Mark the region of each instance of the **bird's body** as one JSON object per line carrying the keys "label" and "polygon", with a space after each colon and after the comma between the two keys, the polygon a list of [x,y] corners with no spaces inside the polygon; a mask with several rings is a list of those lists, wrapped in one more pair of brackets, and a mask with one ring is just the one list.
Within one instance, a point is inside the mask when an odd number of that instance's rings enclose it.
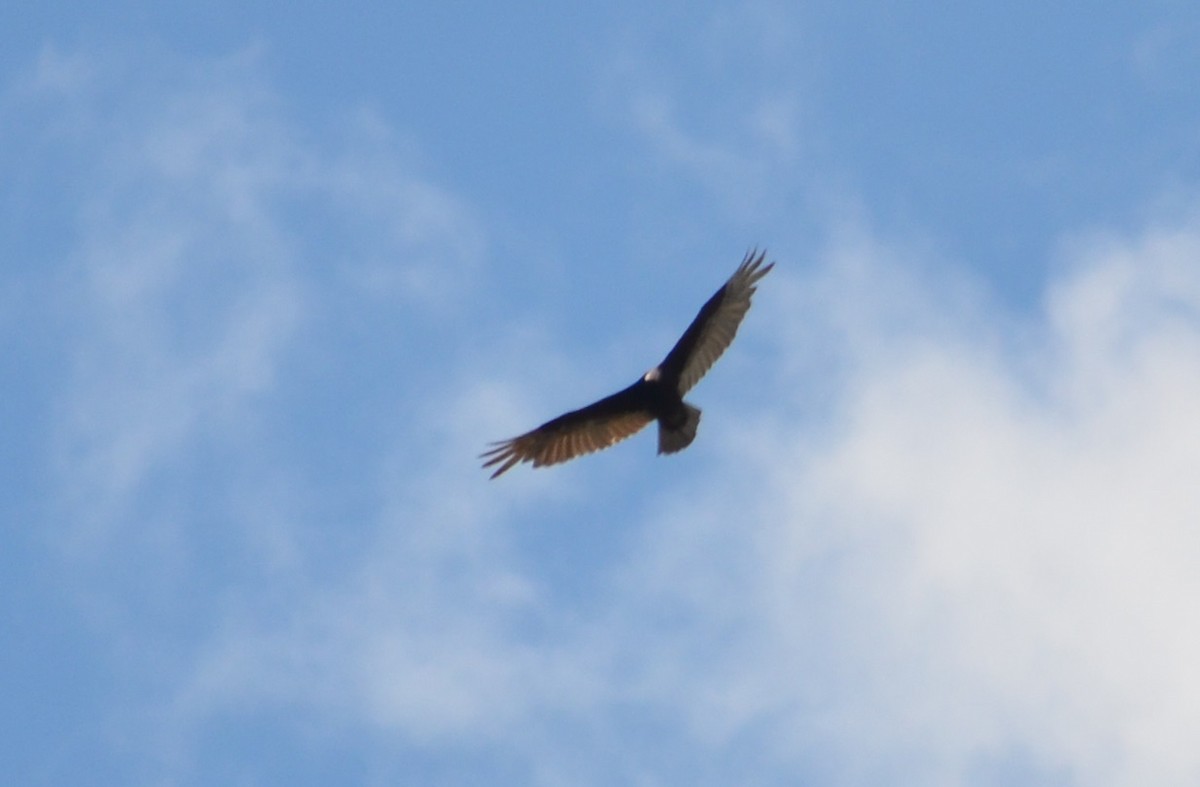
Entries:
{"label": "bird's body", "polygon": [[630,386],[583,408],[566,413],[521,436],[500,442],[483,454],[484,468],[499,465],[491,477],[497,477],[519,462],[529,461],[536,467],[559,463],[609,446],[632,435],[654,421],[659,423],[659,454],[673,453],[687,447],[694,439],[702,411],[682,399],[728,347],[748,309],[758,281],[772,269],[774,263],[762,266],[765,255],[750,252],[734,274],[704,305],[684,334],[663,361]]}

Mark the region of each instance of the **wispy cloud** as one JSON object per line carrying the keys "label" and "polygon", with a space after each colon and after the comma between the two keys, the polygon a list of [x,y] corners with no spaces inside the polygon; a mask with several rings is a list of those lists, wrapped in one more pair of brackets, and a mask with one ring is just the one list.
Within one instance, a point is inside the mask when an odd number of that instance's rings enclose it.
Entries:
{"label": "wispy cloud", "polygon": [[[75,131],[86,167],[75,184],[82,197],[80,214],[69,218],[78,239],[67,268],[72,284],[59,300],[74,316],[72,380],[60,404],[59,444],[66,516],[75,521],[74,536],[95,535],[128,516],[127,506],[152,472],[177,473],[187,465],[185,446],[231,429],[240,411],[271,387],[279,358],[303,313],[302,287],[297,279],[289,233],[271,214],[273,203],[289,188],[294,170],[308,167],[305,154],[285,132],[258,86],[237,81],[231,75],[247,62],[220,64],[171,93],[114,93],[112,106]],[[101,102],[86,92],[61,99],[67,104]],[[99,63],[95,69],[110,87],[113,76]]]}
{"label": "wispy cloud", "polygon": [[[199,445],[235,443],[244,436],[245,418],[278,392],[280,365],[295,356],[297,337],[304,335],[314,287],[353,289],[361,296],[420,307],[448,308],[455,298],[470,297],[469,280],[453,271],[477,265],[483,241],[467,210],[450,195],[414,173],[399,146],[363,115],[349,125],[362,132],[324,149],[300,135],[262,76],[261,54],[250,52],[203,64],[165,63],[153,79],[136,76],[137,68],[86,56],[45,55],[20,93],[26,101],[39,101],[52,124],[56,112],[74,117],[71,146],[84,167],[72,186],[81,196],[79,213],[68,217],[75,240],[67,267],[71,284],[57,301],[73,315],[73,376],[60,404],[59,450],[65,512],[84,541],[129,518],[129,507],[153,473],[184,474]],[[455,287],[434,287],[438,278],[455,280]],[[141,86],[127,90],[126,78]]]}
{"label": "wispy cloud", "polygon": [[[805,121],[808,108],[802,82],[796,80],[796,24],[789,10],[771,3],[750,3],[701,17],[673,18],[670,30],[632,30],[612,56],[603,86],[604,103],[619,123],[637,134],[649,150],[644,161],[701,186],[705,197],[740,222],[773,210],[782,192],[793,193],[797,174],[808,171],[813,142]],[[696,91],[698,84],[708,84],[713,89]],[[723,89],[736,82],[738,90]]]}
{"label": "wispy cloud", "polygon": [[[444,394],[421,386],[454,363],[422,371],[420,363],[454,343],[428,341],[433,326],[450,324],[478,294],[476,276],[484,251],[484,233],[465,202],[422,175],[410,146],[367,109],[348,112],[345,133],[317,141],[301,131],[268,83],[262,53],[252,51],[217,61],[177,61],[159,54],[136,64],[92,54],[46,54],[6,100],[39,106],[38,122],[58,135],[50,151],[81,163],[70,184],[76,200],[56,207],[69,240],[68,258],[49,260],[66,288],[40,297],[70,318],[60,332],[68,369],[55,395],[49,540],[59,544],[79,600],[106,644],[158,655],[133,657],[128,678],[136,687],[110,715],[152,722],[135,735],[155,737],[163,757],[149,768],[187,769],[195,732],[237,687],[237,712],[256,702],[293,701],[315,686],[312,704],[426,735],[482,722],[549,674],[536,647],[512,640],[503,660],[483,656],[497,640],[485,624],[532,602],[525,581],[502,565],[475,577],[492,559],[463,560],[488,539],[480,505],[445,488],[442,463],[414,478],[411,446],[441,432],[423,419]],[[365,561],[350,547],[340,561],[326,552],[328,520],[374,542]],[[363,418],[371,423],[348,466],[324,468],[324,450],[348,448],[330,429],[359,434]],[[474,470],[477,433],[453,460],[459,474]],[[321,497],[306,481],[331,490],[354,486],[347,495]],[[399,444],[371,452],[374,435]],[[263,629],[259,614],[287,624]],[[345,397],[345,406],[327,405],[321,398]],[[165,631],[201,641],[189,647]],[[408,367],[378,370],[399,357]]]}

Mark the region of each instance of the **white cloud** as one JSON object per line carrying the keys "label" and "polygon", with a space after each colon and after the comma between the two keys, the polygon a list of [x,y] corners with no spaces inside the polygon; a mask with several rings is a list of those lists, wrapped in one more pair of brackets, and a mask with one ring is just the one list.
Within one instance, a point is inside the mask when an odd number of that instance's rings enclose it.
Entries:
{"label": "white cloud", "polygon": [[[676,703],[691,710],[696,727],[711,727],[714,718],[771,719],[780,751],[836,750],[844,782],[963,783],[1011,755],[1029,760],[1025,767],[1088,784],[1187,784],[1200,775],[1200,758],[1189,743],[1200,731],[1200,682],[1192,666],[1200,656],[1200,629],[1192,610],[1200,589],[1200,485],[1200,272],[1196,268],[1200,226],[1193,224],[1075,248],[1051,292],[1044,323],[998,342],[973,321],[987,318],[928,281],[921,298],[898,298],[904,289],[888,288],[892,316],[868,315],[847,333],[844,305],[831,301],[800,319],[846,354],[833,422],[817,432],[778,421],[745,449],[749,470],[721,487],[740,503],[731,509],[713,492],[670,518],[683,521],[650,559],[644,575],[692,605],[693,625],[708,634],[741,616],[752,651],[711,639],[725,657],[708,669],[680,675]],[[838,279],[845,301],[874,304],[860,269]],[[879,257],[861,263],[885,279],[895,277]],[[767,499],[746,511],[744,495],[759,492]],[[734,561],[749,562],[754,569],[730,576]],[[716,527],[712,548],[693,554]],[[754,476],[772,479],[765,489],[755,490]]]}

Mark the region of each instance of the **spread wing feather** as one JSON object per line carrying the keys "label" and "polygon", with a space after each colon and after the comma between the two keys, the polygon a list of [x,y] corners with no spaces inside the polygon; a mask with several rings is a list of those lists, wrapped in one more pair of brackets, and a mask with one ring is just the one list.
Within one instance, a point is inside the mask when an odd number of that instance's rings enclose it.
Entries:
{"label": "spread wing feather", "polygon": [[774,262],[763,266],[765,252],[750,251],[730,279],[706,302],[683,335],[660,365],[664,378],[668,380],[676,379],[679,393],[683,395],[696,384],[730,345],[749,307],[758,282],[774,267]]}
{"label": "spread wing feather", "polygon": [[536,467],[564,462],[579,456],[606,448],[635,434],[655,419],[644,404],[644,382],[640,380],[628,388],[585,407],[562,415],[523,435],[496,443],[487,451],[480,455],[486,468],[498,465],[491,477],[496,478],[520,462],[531,462]]}

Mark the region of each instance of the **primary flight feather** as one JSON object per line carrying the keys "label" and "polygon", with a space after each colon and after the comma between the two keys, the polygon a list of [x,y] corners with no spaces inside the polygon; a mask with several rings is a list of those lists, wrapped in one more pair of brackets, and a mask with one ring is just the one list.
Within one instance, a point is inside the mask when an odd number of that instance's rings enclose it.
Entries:
{"label": "primary flight feather", "polygon": [[773,262],[764,266],[765,252],[750,251],[731,277],[705,304],[664,360],[627,388],[580,409],[568,412],[518,437],[498,442],[482,455],[485,468],[497,466],[491,477],[495,478],[520,462],[531,462],[534,467],[555,464],[608,447],[636,433],[655,420],[659,427],[658,454],[674,453],[688,446],[694,439],[701,412],[682,398],[703,376],[730,345],[748,309],[758,282],[775,266]]}

